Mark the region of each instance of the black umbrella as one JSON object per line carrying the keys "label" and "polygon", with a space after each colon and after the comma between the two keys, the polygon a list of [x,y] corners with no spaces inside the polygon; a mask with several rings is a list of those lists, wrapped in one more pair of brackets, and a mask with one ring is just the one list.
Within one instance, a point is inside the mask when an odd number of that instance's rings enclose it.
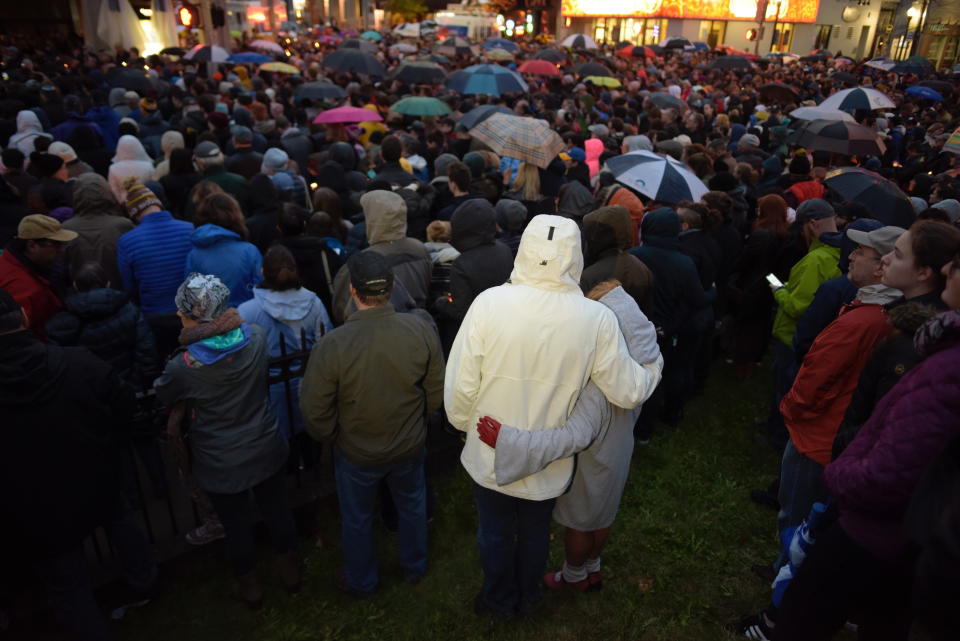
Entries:
{"label": "black umbrella", "polygon": [[924,80],[918,83],[919,86],[925,86],[933,89],[943,95],[949,95],[953,94],[955,90],[953,84],[945,81],[933,79],[935,80]]}
{"label": "black umbrella", "polygon": [[924,64],[907,60],[899,62],[889,71],[900,74],[909,73],[917,75],[924,75],[932,72],[933,68],[928,64]]}
{"label": "black umbrella", "polygon": [[573,73],[583,77],[590,76],[610,76],[612,75],[608,67],[599,63],[593,62],[586,62],[573,66],[570,71]]}
{"label": "black umbrella", "polygon": [[797,91],[792,86],[782,83],[768,83],[760,87],[759,91],[761,98],[768,101],[777,102],[788,103],[796,101],[798,97]]}
{"label": "black umbrella", "polygon": [[859,84],[858,78],[852,74],[847,72],[838,72],[833,74],[832,78],[836,81],[843,83],[849,84],[854,86]]}
{"label": "black umbrella", "polygon": [[535,59],[547,60],[554,63],[559,63],[565,61],[567,56],[564,52],[554,48],[545,48],[535,53],[533,57]]}
{"label": "black umbrella", "polygon": [[159,54],[164,55],[182,56],[186,53],[185,49],[178,47],[166,47],[159,52]]}
{"label": "black umbrella", "polygon": [[516,115],[511,110],[505,107],[497,105],[482,105],[472,109],[460,118],[457,124],[469,130],[496,113],[502,113],[510,115]]}
{"label": "black umbrella", "polygon": [[709,68],[717,70],[741,70],[748,71],[752,69],[752,65],[748,59],[742,56],[730,55],[717,57]]}
{"label": "black umbrella", "polygon": [[362,39],[348,39],[341,42],[337,49],[356,49],[370,53],[376,52],[378,48],[376,44],[368,40]]}
{"label": "black umbrella", "polygon": [[821,54],[813,54],[809,55],[803,56],[799,58],[800,62],[812,63],[813,62],[822,62],[826,60],[828,56]]}
{"label": "black umbrella", "polygon": [[125,67],[114,67],[107,73],[107,82],[110,87],[120,87],[125,89],[134,91],[141,95],[149,91],[157,89],[157,83],[145,70]]}
{"label": "black umbrella", "polygon": [[323,66],[341,72],[351,72],[363,75],[383,77],[386,73],[383,67],[377,59],[370,54],[357,49],[341,49],[327,55],[323,61]]}
{"label": "black umbrella", "polygon": [[681,99],[676,97],[671,94],[662,92],[651,93],[647,98],[659,108],[663,109],[668,108],[680,109],[686,105]]}
{"label": "black umbrella", "polygon": [[346,93],[344,89],[339,86],[329,82],[323,81],[301,84],[295,91],[295,96],[300,99],[327,100],[337,99],[346,97]]}
{"label": "black umbrella", "polygon": [[679,37],[669,39],[660,45],[665,49],[687,49],[691,50],[695,48],[691,42],[688,39]]}
{"label": "black umbrella", "polygon": [[857,124],[844,121],[824,120],[812,120],[788,138],[788,142],[814,150],[850,155],[863,156],[869,155],[881,156],[886,148],[873,129]]}
{"label": "black umbrella", "polygon": [[424,61],[425,62],[413,62],[401,64],[392,74],[392,79],[400,81],[409,84],[435,84],[442,83],[446,78],[446,71],[436,63]]}
{"label": "black umbrella", "polygon": [[915,211],[910,200],[895,183],[876,173],[857,167],[846,167],[829,172],[824,179],[824,184],[846,200],[863,205],[870,211],[870,217],[879,221],[885,225],[892,225],[907,229],[916,220]]}

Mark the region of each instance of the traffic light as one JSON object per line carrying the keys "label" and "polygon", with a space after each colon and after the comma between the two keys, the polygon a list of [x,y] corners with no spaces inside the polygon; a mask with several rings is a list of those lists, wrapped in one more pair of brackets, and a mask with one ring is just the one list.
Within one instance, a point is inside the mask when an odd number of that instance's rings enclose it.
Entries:
{"label": "traffic light", "polygon": [[188,2],[182,2],[180,7],[177,11],[177,18],[181,25],[188,29],[197,27],[199,23],[199,12],[198,7]]}

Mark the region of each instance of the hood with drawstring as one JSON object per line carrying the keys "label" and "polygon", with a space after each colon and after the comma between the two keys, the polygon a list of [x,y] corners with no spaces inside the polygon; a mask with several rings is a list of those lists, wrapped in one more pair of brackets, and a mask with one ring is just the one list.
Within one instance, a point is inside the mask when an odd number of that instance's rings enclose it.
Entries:
{"label": "hood with drawstring", "polygon": [[553,215],[540,215],[533,218],[524,231],[511,275],[510,279],[512,283],[546,290],[580,292],[579,282],[583,269],[583,260],[580,231],[574,222],[564,217]]}
{"label": "hood with drawstring", "polygon": [[496,235],[496,216],[494,208],[486,199],[474,198],[463,202],[454,212],[451,218],[451,237],[450,244],[461,253],[480,246],[493,243]]}
{"label": "hood with drawstring", "polygon": [[402,196],[392,191],[380,190],[374,190],[363,195],[360,200],[366,222],[366,233],[370,245],[397,240],[406,236],[407,226],[407,210],[406,203]]}

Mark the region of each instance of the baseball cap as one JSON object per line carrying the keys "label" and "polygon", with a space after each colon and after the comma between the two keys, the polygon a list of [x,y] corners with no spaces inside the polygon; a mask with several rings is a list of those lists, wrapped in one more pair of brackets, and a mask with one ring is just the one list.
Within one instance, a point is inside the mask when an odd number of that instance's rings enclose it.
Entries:
{"label": "baseball cap", "polygon": [[811,220],[816,220],[828,218],[836,215],[834,208],[825,200],[817,198],[813,198],[805,201],[800,204],[796,211],[796,220],[801,223],[804,223]]}
{"label": "baseball cap", "polygon": [[584,150],[578,147],[574,147],[569,150],[560,154],[559,155],[562,160],[574,160],[580,162],[584,162],[586,158]]}
{"label": "baseball cap", "polygon": [[863,231],[852,229],[847,229],[846,234],[848,238],[859,245],[869,247],[875,250],[882,256],[892,251],[896,241],[906,230],[902,228],[894,226],[885,226],[871,231]]}
{"label": "baseball cap", "polygon": [[368,250],[354,254],[348,261],[347,266],[350,276],[351,284],[359,294],[370,296],[378,296],[388,293],[393,286],[394,276],[391,268],[385,257],[376,252]]}
{"label": "baseball cap", "polygon": [[73,231],[63,229],[59,221],[49,216],[38,214],[25,216],[18,225],[17,238],[25,240],[39,240],[43,239],[61,242],[68,242],[77,238],[78,234]]}
{"label": "baseball cap", "polygon": [[215,142],[208,141],[202,141],[194,148],[194,158],[213,158],[219,155],[222,152]]}

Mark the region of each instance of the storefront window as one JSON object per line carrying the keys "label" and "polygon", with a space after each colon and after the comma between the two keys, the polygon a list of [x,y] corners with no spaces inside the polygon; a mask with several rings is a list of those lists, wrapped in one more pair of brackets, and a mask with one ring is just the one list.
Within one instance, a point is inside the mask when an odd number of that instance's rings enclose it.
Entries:
{"label": "storefront window", "polygon": [[791,44],[794,30],[794,25],[788,23],[784,24],[782,23],[777,25],[773,37],[773,45],[770,51],[786,52],[790,51]]}
{"label": "storefront window", "polygon": [[814,45],[814,49],[824,49],[829,48],[829,44],[832,30],[832,25],[819,25],[819,30]]}
{"label": "storefront window", "polygon": [[712,49],[724,42],[727,21],[701,21],[699,35],[699,40],[706,43]]}

